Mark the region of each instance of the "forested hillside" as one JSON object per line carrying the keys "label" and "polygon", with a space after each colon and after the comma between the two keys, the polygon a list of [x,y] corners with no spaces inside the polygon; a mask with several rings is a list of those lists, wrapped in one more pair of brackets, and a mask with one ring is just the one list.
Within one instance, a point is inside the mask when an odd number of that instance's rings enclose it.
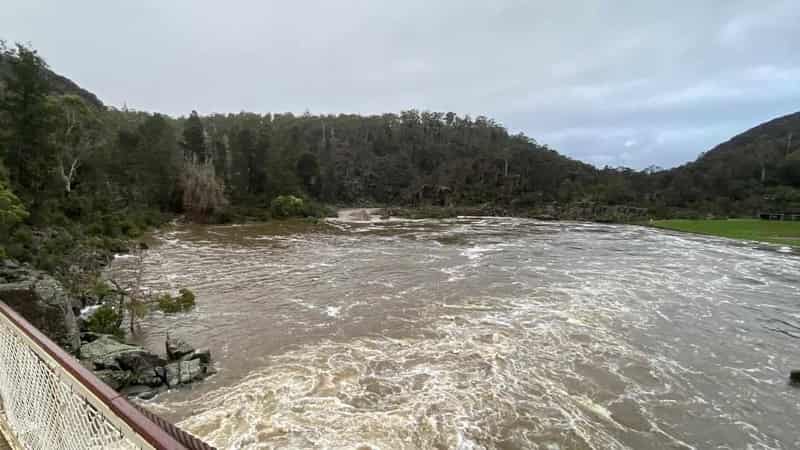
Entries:
{"label": "forested hillside", "polygon": [[55,229],[74,235],[102,240],[133,235],[171,215],[182,214],[194,221],[225,222],[249,216],[264,219],[278,206],[281,215],[320,215],[323,205],[451,206],[491,206],[491,211],[567,218],[614,219],[606,214],[608,206],[634,207],[642,217],[751,215],[759,210],[797,208],[800,179],[800,113],[763,124],[718,146],[692,163],[668,171],[638,171],[622,168],[598,168],[566,157],[524,135],[513,134],[489,118],[415,110],[373,116],[239,113],[201,116],[194,112],[183,118],[106,107],[94,95],[53,72],[33,49],[4,46],[0,60],[0,212],[2,216],[0,244],[13,257],[43,263],[41,247],[68,244],[41,237]]}
{"label": "forested hillside", "polygon": [[698,160],[665,173],[662,180],[667,182],[670,203],[678,203],[701,211],[706,210],[717,211],[722,214],[734,212],[745,216],[761,210],[788,211],[800,211],[800,128],[800,112],[768,121],[732,138],[700,156]]}

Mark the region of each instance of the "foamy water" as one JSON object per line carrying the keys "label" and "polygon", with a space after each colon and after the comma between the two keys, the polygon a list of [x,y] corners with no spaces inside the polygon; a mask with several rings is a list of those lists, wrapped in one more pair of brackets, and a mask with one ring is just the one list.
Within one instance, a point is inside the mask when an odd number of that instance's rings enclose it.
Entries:
{"label": "foamy water", "polygon": [[185,227],[161,234],[148,256],[147,284],[154,289],[192,288],[198,295],[198,308],[188,315],[150,317],[144,331],[146,343],[160,350],[166,329],[212,349],[220,373],[202,384],[161,395],[147,406],[180,422],[180,426],[222,448],[457,449],[800,448],[800,391],[787,385],[788,370],[800,366],[800,257],[777,248],[622,226],[542,222],[504,218],[463,218],[440,221],[384,221],[362,214],[333,221],[333,228],[286,225],[222,227]]}

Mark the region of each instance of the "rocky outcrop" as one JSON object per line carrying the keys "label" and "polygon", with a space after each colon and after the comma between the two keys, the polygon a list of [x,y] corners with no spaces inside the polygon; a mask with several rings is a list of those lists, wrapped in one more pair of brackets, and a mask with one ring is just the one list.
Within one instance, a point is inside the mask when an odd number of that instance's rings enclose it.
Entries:
{"label": "rocky outcrop", "polygon": [[211,356],[209,350],[197,350],[181,339],[168,338],[166,347],[167,356],[163,357],[138,346],[123,343],[113,336],[88,332],[80,333],[75,310],[80,308],[55,278],[41,271],[6,260],[0,262],[0,299],[67,351],[77,355],[85,366],[94,371],[97,376],[111,387],[128,395],[144,398],[151,398],[162,390],[203,379],[214,372],[211,363]]}
{"label": "rocky outcrop", "polygon": [[182,384],[187,384],[205,378],[206,372],[201,362],[197,359],[176,362],[166,365],[160,372],[168,387],[173,387]]}
{"label": "rocky outcrop", "polygon": [[168,337],[166,345],[167,359],[140,347],[120,342],[112,336],[92,333],[83,333],[84,343],[80,350],[80,358],[85,365],[94,371],[106,384],[128,396],[143,399],[149,399],[165,389],[171,388],[201,380],[214,373],[211,363],[211,356],[209,350],[196,350],[183,340]]}
{"label": "rocky outcrop", "polygon": [[21,315],[33,325],[44,333],[63,348],[72,353],[76,353],[80,346],[80,337],[72,300],[63,287],[55,278],[41,271],[6,260],[0,263],[0,299]]}
{"label": "rocky outcrop", "polygon": [[81,346],[80,353],[81,359],[92,364],[95,370],[126,370],[136,374],[147,372],[152,372],[154,368],[166,365],[166,360],[140,347],[121,343],[109,335],[101,335],[92,341]]}
{"label": "rocky outcrop", "polygon": [[194,348],[180,338],[171,338],[168,333],[165,345],[166,349],[166,353],[168,357],[172,360],[178,360],[194,352]]}

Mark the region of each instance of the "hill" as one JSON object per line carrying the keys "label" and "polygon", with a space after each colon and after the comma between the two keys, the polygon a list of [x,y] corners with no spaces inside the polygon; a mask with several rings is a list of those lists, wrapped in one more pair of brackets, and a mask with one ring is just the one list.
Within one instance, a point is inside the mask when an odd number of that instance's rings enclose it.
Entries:
{"label": "hill", "polygon": [[[52,94],[61,95],[69,94],[76,95],[83,99],[86,103],[97,108],[104,108],[104,104],[96,95],[89,91],[80,87],[79,85],[68,78],[55,72],[45,65],[42,75],[49,85]],[[11,75],[13,58],[3,52],[0,51],[0,83],[5,79]]]}
{"label": "hill", "polygon": [[729,139],[703,154],[695,161],[658,175],[660,182],[657,189],[662,195],[668,205],[700,211],[711,211],[719,214],[752,215],[759,211],[769,211],[800,210],[800,111],[765,122]]}

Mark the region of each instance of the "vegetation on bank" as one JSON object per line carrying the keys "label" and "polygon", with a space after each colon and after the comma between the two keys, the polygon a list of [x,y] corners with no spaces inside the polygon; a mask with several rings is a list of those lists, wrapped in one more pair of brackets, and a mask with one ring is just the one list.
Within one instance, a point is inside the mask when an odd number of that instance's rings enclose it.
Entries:
{"label": "vegetation on bank", "polygon": [[800,222],[794,221],[771,221],[755,219],[728,219],[726,220],[664,220],[654,221],[651,225],[657,228],[744,240],[759,241],[792,246],[800,248]]}
{"label": "vegetation on bank", "polygon": [[[144,231],[181,215],[195,222],[225,222],[268,219],[274,216],[321,216],[329,212],[309,195],[319,174],[314,158],[274,157],[273,162],[287,173],[271,171],[267,180],[266,163],[254,148],[256,136],[243,126],[229,133],[234,141],[220,162],[208,136],[218,136],[196,113],[185,120],[106,107],[93,96],[54,74],[36,51],[23,45],[7,47],[0,41],[0,258],[10,258],[49,271],[76,290],[73,294],[86,296],[91,284],[74,282],[101,268],[114,253],[127,251],[128,240],[139,237]],[[289,211],[273,211],[270,200],[285,192],[298,199],[298,207]]]}

